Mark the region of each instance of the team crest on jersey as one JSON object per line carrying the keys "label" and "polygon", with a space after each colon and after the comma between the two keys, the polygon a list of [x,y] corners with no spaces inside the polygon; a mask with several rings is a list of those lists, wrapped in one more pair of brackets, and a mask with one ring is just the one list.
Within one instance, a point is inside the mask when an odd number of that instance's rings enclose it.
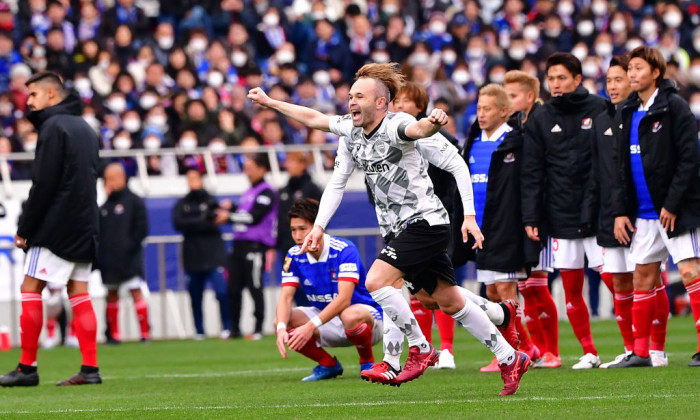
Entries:
{"label": "team crest on jersey", "polygon": [[338,280],[338,273],[336,269],[334,268],[329,268],[329,274],[331,277],[331,281],[333,282],[337,282]]}
{"label": "team crest on jersey", "polygon": [[118,204],[114,206],[114,211],[116,215],[119,215],[124,213],[124,207],[122,204]]}
{"label": "team crest on jersey", "polygon": [[510,152],[506,154],[503,160],[504,163],[511,163],[515,161],[515,157],[514,153]]}
{"label": "team crest on jersey", "polygon": [[285,257],[284,263],[283,266],[283,271],[288,273],[292,262],[292,258],[290,257]]}
{"label": "team crest on jersey", "polygon": [[593,123],[593,120],[590,118],[586,118],[582,120],[581,129],[585,129],[586,130],[591,128]]}
{"label": "team crest on jersey", "polygon": [[662,123],[659,121],[655,121],[652,127],[652,132],[655,133],[659,131],[662,127]]}
{"label": "team crest on jersey", "polygon": [[386,145],[383,141],[379,141],[379,140],[375,142],[374,147],[374,148],[377,153],[382,155],[386,153]]}

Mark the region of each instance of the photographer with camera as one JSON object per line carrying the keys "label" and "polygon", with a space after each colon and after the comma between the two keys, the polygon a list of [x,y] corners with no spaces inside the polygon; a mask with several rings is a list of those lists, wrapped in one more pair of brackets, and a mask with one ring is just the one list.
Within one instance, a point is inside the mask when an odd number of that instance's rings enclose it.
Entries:
{"label": "photographer with camera", "polygon": [[184,236],[184,242],[182,248],[182,258],[184,269],[189,278],[188,284],[196,333],[195,339],[200,340],[204,338],[202,301],[205,284],[210,281],[214,289],[219,303],[222,326],[221,339],[228,339],[231,334],[231,320],[227,295],[227,287],[223,275],[226,252],[219,225],[229,222],[229,216],[223,212],[216,212],[221,208],[232,208],[230,202],[219,204],[216,199],[203,188],[202,176],[197,169],[191,168],[186,173],[190,192],[177,202],[173,210],[173,222],[175,229],[182,232]]}

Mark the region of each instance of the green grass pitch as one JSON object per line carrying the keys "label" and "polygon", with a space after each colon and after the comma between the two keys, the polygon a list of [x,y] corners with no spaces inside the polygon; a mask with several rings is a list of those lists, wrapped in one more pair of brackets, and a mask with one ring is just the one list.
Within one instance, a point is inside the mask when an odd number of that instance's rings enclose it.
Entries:
{"label": "green grass pitch", "polygon": [[[490,353],[464,330],[458,327],[455,335],[456,371],[430,370],[420,379],[397,388],[368,383],[360,380],[357,354],[353,348],[331,349],[343,364],[345,371],[341,378],[304,384],[299,380],[311,372],[314,363],[297,354],[291,354],[288,360],[280,358],[272,336],[256,342],[238,340],[164,341],[145,344],[127,343],[117,347],[100,346],[98,355],[104,383],[98,386],[56,387],[54,383],[77,372],[80,361],[78,349],[62,348],[39,352],[40,386],[32,388],[0,388],[0,419],[77,418],[167,418],[180,419],[203,418],[282,419],[385,418],[433,419],[548,419],[552,418],[639,419],[700,419],[700,369],[686,367],[697,345],[692,318],[683,317],[670,319],[668,337],[669,368],[575,371],[569,369],[580,355],[580,347],[567,323],[560,324],[560,340],[563,368],[547,370],[531,370],[524,377],[517,395],[498,397],[502,384],[499,373],[479,373],[478,368],[490,361]],[[621,352],[622,345],[617,326],[612,320],[592,323],[594,337],[604,363]],[[4,373],[17,364],[19,349],[0,354],[0,367]],[[374,353],[381,358],[381,348],[378,344]]]}

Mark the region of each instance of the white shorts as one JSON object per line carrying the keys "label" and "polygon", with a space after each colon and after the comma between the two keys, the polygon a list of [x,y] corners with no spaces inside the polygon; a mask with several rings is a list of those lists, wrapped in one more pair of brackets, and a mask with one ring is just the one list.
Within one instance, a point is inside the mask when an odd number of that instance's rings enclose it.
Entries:
{"label": "white shorts", "polygon": [[630,258],[630,249],[626,247],[611,247],[609,248],[603,248],[603,265],[602,272],[613,273],[632,273],[635,269],[635,263]]}
{"label": "white shorts", "polygon": [[670,255],[676,264],[680,261],[691,258],[700,258],[700,228],[696,228],[684,233],[679,236],[673,238],[669,238],[659,220],[637,219],[633,236],[630,248],[630,259],[637,264],[646,264],[665,261]]}
{"label": "white shorts", "polygon": [[588,266],[592,268],[597,268],[602,265],[602,248],[598,245],[594,236],[577,239],[563,239],[551,238],[549,243],[552,255],[552,266],[557,269],[578,269],[585,268],[585,261],[584,256],[588,258]]}
{"label": "white shorts", "polygon": [[41,247],[30,247],[25,258],[24,271],[25,275],[44,281],[65,285],[71,280],[85,282],[89,281],[92,268],[92,263],[78,263],[65,260],[57,256],[48,249]]}
{"label": "white shorts", "polygon": [[551,246],[548,246],[541,249],[539,263],[537,266],[532,269],[532,271],[540,271],[553,272],[554,270],[552,267],[552,257]]}
{"label": "white shorts", "polygon": [[47,288],[51,291],[61,291],[65,289],[65,284],[49,282],[47,284]]}
{"label": "white shorts", "polygon": [[[336,316],[329,321],[319,327],[320,345],[323,347],[348,347],[354,345],[348,339],[345,333],[345,329],[339,316]],[[383,336],[383,322],[381,314],[373,306],[362,304],[358,304],[368,309],[374,320],[374,325],[372,331],[372,345],[376,344],[382,340]],[[300,310],[310,319],[319,314],[321,310],[315,307],[296,307]]]}
{"label": "white shorts", "polygon": [[117,284],[104,284],[105,288],[110,291],[117,291],[123,288],[129,290],[136,290],[140,289],[142,284],[143,280],[140,276],[136,276],[124,282]]}
{"label": "white shorts", "polygon": [[477,270],[477,280],[488,285],[492,285],[498,282],[517,282],[522,279],[527,279],[527,274],[525,270],[521,269],[514,272],[502,272],[487,270]]}

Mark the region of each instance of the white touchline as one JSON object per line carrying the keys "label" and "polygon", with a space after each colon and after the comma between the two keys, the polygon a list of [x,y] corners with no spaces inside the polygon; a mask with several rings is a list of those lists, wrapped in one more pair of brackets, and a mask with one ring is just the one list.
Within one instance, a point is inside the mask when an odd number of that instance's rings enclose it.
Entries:
{"label": "white touchline", "polygon": [[260,404],[250,405],[208,406],[179,406],[145,407],[102,408],[42,410],[31,411],[27,410],[15,411],[0,411],[0,415],[11,414],[49,414],[95,412],[125,412],[148,411],[211,410],[258,409],[318,408],[344,407],[381,406],[410,405],[427,405],[477,403],[482,403],[486,401],[496,401],[500,403],[507,403],[533,401],[578,401],[601,400],[626,400],[656,398],[693,398],[697,394],[673,394],[629,395],[612,395],[569,397],[510,397],[506,399],[493,396],[481,399],[462,399],[440,400],[410,401],[389,401],[332,403],[261,405]]}

